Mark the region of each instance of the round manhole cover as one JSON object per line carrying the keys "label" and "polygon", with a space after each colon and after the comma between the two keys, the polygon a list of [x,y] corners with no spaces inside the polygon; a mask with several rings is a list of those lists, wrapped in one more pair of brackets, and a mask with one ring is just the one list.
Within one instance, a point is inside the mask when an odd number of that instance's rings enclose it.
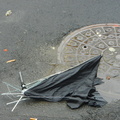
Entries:
{"label": "round manhole cover", "polygon": [[60,62],[61,63],[66,65],[68,69],[69,68],[72,67],[89,59],[101,54],[103,55],[103,58],[101,60],[100,67],[99,65],[98,76],[105,79],[104,80],[105,83],[99,87],[98,88],[101,92],[106,98],[109,101],[116,99],[120,99],[120,87],[119,89],[120,83],[120,38],[120,24],[96,24],[98,25],[93,25],[82,28],[75,31],[66,36],[60,45],[58,49],[58,59]]}

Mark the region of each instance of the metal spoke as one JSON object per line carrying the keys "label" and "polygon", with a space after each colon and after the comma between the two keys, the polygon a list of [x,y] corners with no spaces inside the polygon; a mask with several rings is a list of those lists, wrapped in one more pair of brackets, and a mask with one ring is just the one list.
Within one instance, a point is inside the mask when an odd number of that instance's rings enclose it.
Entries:
{"label": "metal spoke", "polygon": [[24,96],[21,96],[15,105],[11,111],[13,112],[15,108],[16,108],[18,104],[21,100],[23,97]]}
{"label": "metal spoke", "polygon": [[[15,100],[15,101],[10,102],[5,105],[9,105],[17,102],[19,100]],[[20,101],[28,100],[27,99],[29,98],[25,98]]]}

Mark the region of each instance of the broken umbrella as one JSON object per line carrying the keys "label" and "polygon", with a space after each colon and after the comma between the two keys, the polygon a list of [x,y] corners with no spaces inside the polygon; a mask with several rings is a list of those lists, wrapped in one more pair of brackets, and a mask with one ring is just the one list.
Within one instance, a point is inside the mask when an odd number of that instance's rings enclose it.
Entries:
{"label": "broken umbrella", "polygon": [[[103,80],[97,77],[97,72],[101,57],[103,57],[100,55],[98,56],[93,58],[81,64],[67,70],[63,72],[56,74],[50,76],[42,79],[43,80],[38,80],[29,84],[27,84],[25,85],[21,75],[21,72],[20,74],[21,82],[21,86],[22,88],[21,93],[4,93],[1,95],[20,95],[20,99],[18,101],[14,101],[7,104],[9,104],[16,103],[12,110],[13,111],[17,105],[21,100],[25,100],[27,98],[42,100],[53,102],[63,101],[67,101],[67,105],[72,109],[77,108],[84,104],[87,104],[91,106],[95,106],[100,107],[106,104],[107,103],[100,95],[96,90],[95,86],[101,84]],[[7,83],[4,83],[9,87],[11,86]]]}

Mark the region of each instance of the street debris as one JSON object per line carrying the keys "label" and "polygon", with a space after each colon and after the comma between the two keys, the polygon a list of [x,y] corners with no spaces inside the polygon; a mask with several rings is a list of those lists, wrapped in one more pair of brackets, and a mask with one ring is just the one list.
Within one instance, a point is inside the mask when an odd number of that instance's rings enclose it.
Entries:
{"label": "street debris", "polygon": [[107,76],[106,79],[109,80],[112,78],[109,76]]}
{"label": "street debris", "polygon": [[114,52],[115,52],[115,49],[111,47],[110,46],[109,51]]}
{"label": "street debris", "polygon": [[[21,85],[21,89],[22,89],[20,93],[19,92],[15,93],[2,93],[2,95],[18,95],[21,97],[16,101],[14,101],[6,104],[9,104],[16,103],[13,108],[12,111],[12,113],[20,101],[22,101],[31,98],[31,99],[35,99],[49,101],[53,102],[66,101],[68,106],[72,109],[78,108],[82,106],[84,104],[88,104],[89,106],[100,107],[104,106],[107,102],[99,93],[96,89],[95,85],[101,85],[99,84],[103,83],[102,79],[97,77],[97,72],[100,60],[103,57],[100,55],[98,56],[93,58],[81,64],[67,70],[60,73],[57,73],[52,75],[38,80],[31,83],[25,84],[22,78],[21,72],[19,72],[20,76]],[[18,88],[17,88],[13,86],[13,88],[18,91]],[[12,86],[13,85],[10,85],[8,86]],[[32,119],[30,120],[35,120],[33,119]]]}
{"label": "street debris", "polygon": [[55,47],[50,47],[54,50],[55,50]]}
{"label": "street debris", "polygon": [[30,120],[37,120],[37,118],[30,118]]}
{"label": "street debris", "polygon": [[11,59],[13,60],[9,60],[5,63],[15,62],[17,60],[15,59]]}
{"label": "street debris", "polygon": [[12,11],[10,10],[8,10],[5,15],[6,16],[10,16],[12,13]]}
{"label": "street debris", "polygon": [[101,107],[107,103],[100,95],[96,90],[95,86],[100,84],[103,83],[101,79],[97,77],[97,71],[100,60],[103,57],[100,55],[98,56],[93,58],[77,66],[60,73],[52,75],[46,79],[45,79],[41,82],[38,81],[36,84],[32,85],[32,87],[26,89],[23,95],[29,98],[42,100],[54,102],[62,101],[67,101],[67,105],[72,109],[78,108],[82,106],[83,104],[87,104],[90,106],[99,107],[97,106]]}
{"label": "street debris", "polygon": [[7,49],[2,50],[6,52],[9,50]]}

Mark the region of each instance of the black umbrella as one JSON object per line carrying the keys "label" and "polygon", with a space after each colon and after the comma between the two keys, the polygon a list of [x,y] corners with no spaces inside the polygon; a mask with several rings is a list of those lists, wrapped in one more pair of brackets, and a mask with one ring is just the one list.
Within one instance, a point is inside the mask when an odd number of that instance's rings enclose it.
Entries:
{"label": "black umbrella", "polygon": [[100,55],[85,62],[75,67],[65,71],[58,74],[56,74],[47,78],[41,82],[39,82],[39,81],[29,88],[24,92],[25,97],[30,97],[28,98],[43,100],[53,102],[63,101],[67,101],[67,105],[71,108],[76,108],[80,107],[83,103],[85,103],[91,106],[98,106],[100,107],[106,104],[107,103],[100,95],[96,90],[95,85],[101,84],[103,79],[97,78],[97,72],[100,60],[102,56]]}
{"label": "black umbrella", "polygon": [[[25,100],[28,98],[29,98],[48,101],[53,102],[63,101],[67,101],[67,105],[71,108],[76,108],[80,107],[84,103],[89,105],[91,106],[95,106],[100,107],[106,104],[107,103],[100,95],[96,90],[95,86],[101,84],[103,80],[97,77],[97,72],[101,57],[103,57],[100,55],[98,56],[93,58],[79,65],[60,73],[56,74],[53,75],[46,78],[41,79],[26,85],[23,80],[22,77],[21,72],[19,72],[21,80],[21,86],[22,90],[21,90],[18,88],[9,84],[10,83],[3,82],[6,84],[9,91],[8,93],[2,93],[2,95],[17,95],[17,97],[20,96],[19,100],[14,101],[7,103],[7,105],[11,104],[16,103],[12,110],[13,111],[16,107],[20,101]],[[9,87],[12,87],[12,89],[15,89],[15,92],[18,91],[21,93],[17,93],[11,92]]]}

